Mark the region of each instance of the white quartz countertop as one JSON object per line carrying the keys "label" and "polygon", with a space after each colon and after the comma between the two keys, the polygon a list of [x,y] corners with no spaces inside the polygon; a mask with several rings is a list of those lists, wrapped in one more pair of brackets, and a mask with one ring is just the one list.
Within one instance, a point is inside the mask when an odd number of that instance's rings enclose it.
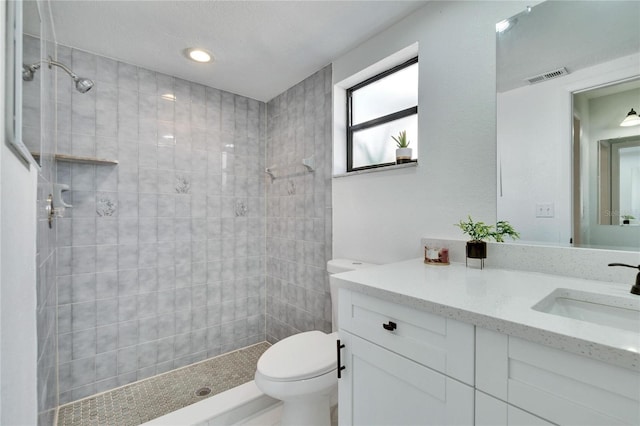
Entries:
{"label": "white quartz countertop", "polygon": [[463,264],[452,264],[448,266],[425,265],[421,258],[338,274],[333,276],[340,287],[353,290],[376,297],[535,342],[586,356],[620,366],[640,371],[640,330],[628,331],[533,310],[532,306],[558,288],[579,290],[613,296],[628,298],[633,306],[640,305],[640,296],[630,295],[629,291],[635,276],[631,273],[629,283],[611,283],[522,271],[466,268]]}

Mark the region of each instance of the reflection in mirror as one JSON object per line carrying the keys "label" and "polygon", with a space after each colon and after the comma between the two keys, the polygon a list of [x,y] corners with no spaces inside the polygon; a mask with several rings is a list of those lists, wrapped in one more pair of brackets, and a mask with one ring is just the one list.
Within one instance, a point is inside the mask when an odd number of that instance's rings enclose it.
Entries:
{"label": "reflection in mirror", "polygon": [[602,225],[637,225],[637,217],[640,211],[640,136],[629,138],[621,138],[599,141],[598,166],[600,170],[600,180],[598,201],[599,205],[599,214],[598,223]]}
{"label": "reflection in mirror", "polygon": [[[620,123],[632,109],[640,110],[640,91],[630,86],[640,73],[640,2],[610,1],[546,1],[506,20],[496,29],[497,67],[497,215],[500,220],[508,220],[522,234],[522,241],[559,245],[630,250],[640,250],[640,226],[622,226],[627,209],[636,209],[634,198],[624,198],[625,191],[640,195],[625,165],[635,158],[624,149],[620,150],[622,169],[615,170],[616,163],[609,157],[609,199],[599,199],[606,179],[600,180],[598,164],[599,141],[612,141],[612,153],[618,146],[614,140],[639,134],[640,127],[620,128]],[[628,102],[613,101],[614,93],[636,99]],[[603,218],[608,208],[610,219],[608,226]],[[594,88],[610,92],[598,94]],[[612,178],[619,183],[611,186]]]}
{"label": "reflection in mirror", "polygon": [[637,246],[640,242],[636,217],[640,216],[640,126],[622,126],[630,110],[640,104],[640,79],[631,80],[577,92],[573,95],[574,137],[574,150],[579,157],[583,172],[580,178],[574,180],[574,193],[578,194],[576,210],[574,215],[575,237],[578,243],[599,246]]}
{"label": "reflection in mirror", "polygon": [[574,138],[574,155],[581,160],[577,165],[581,173],[573,180],[573,193],[577,196],[574,205],[574,242],[582,246],[639,248],[640,244],[640,230],[635,219],[640,213],[640,159],[638,155],[640,142],[640,126],[626,126],[625,119],[630,110],[640,104],[640,79],[634,79],[573,93]]}

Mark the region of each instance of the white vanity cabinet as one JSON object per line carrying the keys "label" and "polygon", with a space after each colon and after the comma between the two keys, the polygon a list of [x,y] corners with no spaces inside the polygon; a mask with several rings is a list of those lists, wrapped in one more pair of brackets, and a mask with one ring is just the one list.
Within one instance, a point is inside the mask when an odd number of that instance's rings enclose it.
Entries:
{"label": "white vanity cabinet", "polygon": [[472,425],[474,421],[474,355],[474,326],[346,290],[340,289],[339,308],[340,338],[344,348],[340,349],[341,375],[339,382],[339,422],[340,426],[353,425]]}
{"label": "white vanity cabinet", "polygon": [[[640,371],[623,368],[582,356],[552,348],[477,327],[476,332],[476,388],[483,393],[490,395],[503,404],[521,409],[553,424],[589,426],[640,425]],[[541,424],[533,422],[526,424]]]}
{"label": "white vanity cabinet", "polygon": [[339,333],[345,347],[340,350],[343,378],[339,380],[340,425],[413,424],[456,424],[486,426],[614,426],[619,425],[640,426],[640,334],[625,330],[537,311],[530,308],[561,288],[572,292],[624,298],[635,308],[636,299],[626,297],[628,287],[617,284],[490,268],[479,271],[455,263],[445,268],[424,266],[422,258],[331,276],[340,287],[338,315]]}

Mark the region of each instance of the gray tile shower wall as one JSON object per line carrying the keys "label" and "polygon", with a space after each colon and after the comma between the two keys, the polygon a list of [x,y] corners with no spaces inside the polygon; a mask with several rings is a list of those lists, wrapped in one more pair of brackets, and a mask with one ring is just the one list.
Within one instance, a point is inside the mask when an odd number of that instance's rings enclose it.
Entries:
{"label": "gray tile shower wall", "polygon": [[[326,265],[331,256],[331,158],[331,66],[329,65],[267,103],[267,165],[276,167],[273,180],[267,179],[267,340],[272,343],[298,332],[316,329],[331,332],[331,303]],[[315,170],[309,173],[302,164],[302,158],[315,160]]]}
{"label": "gray tile shower wall", "polygon": [[73,206],[58,223],[58,327],[60,403],[64,403],[265,340],[266,267],[265,178],[266,105],[261,102],[66,47],[59,46],[59,60],[70,65],[77,74],[96,80],[93,90],[83,95],[72,89],[65,78],[58,81],[58,153],[119,160],[118,166],[58,163],[57,181],[71,186],[68,202]]}

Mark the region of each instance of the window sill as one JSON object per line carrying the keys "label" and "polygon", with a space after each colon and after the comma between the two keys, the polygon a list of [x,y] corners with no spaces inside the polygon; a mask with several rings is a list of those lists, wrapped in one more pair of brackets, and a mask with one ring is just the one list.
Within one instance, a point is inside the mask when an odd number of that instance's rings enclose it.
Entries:
{"label": "window sill", "polygon": [[407,168],[416,167],[418,166],[418,161],[416,160],[409,163],[400,164],[374,168],[355,171],[333,175],[333,178],[339,178],[357,175],[372,173],[387,171]]}

